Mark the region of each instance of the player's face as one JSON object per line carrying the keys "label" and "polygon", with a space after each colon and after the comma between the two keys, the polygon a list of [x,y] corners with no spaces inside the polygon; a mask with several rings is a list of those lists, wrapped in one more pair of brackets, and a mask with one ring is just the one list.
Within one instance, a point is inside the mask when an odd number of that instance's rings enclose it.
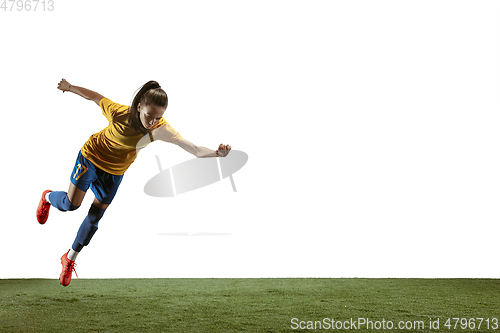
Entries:
{"label": "player's face", "polygon": [[163,116],[164,112],[165,112],[166,108],[161,107],[153,105],[142,105],[139,102],[138,108],[138,112],[140,113],[139,117],[143,126],[147,129],[150,129],[158,123]]}

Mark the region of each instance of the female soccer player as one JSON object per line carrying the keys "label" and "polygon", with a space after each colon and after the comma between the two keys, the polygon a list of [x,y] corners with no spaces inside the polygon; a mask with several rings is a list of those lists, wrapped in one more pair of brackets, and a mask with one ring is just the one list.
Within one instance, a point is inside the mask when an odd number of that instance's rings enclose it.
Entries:
{"label": "female soccer player", "polygon": [[[36,213],[38,222],[43,225],[47,220],[51,205],[62,211],[72,211],[79,208],[89,187],[93,190],[95,198],[86,217],[78,230],[77,235],[70,249],[61,257],[62,269],[60,276],[60,282],[64,287],[69,285],[77,256],[84,246],[87,246],[98,228],[98,224],[106,209],[111,203],[122,180],[124,174],[136,158],[138,151],[146,146],[150,142],[157,139],[175,144],[197,157],[226,157],[230,150],[231,146],[220,144],[216,151],[201,146],[197,146],[185,139],[164,120],[163,115],[168,105],[168,96],[156,81],[150,81],[143,85],[134,98],[131,107],[115,103],[109,99],[93,91],[70,84],[63,78],[57,88],[64,92],[69,91],[95,102],[101,109],[109,124],[106,128],[90,137],[80,150],[73,170],[70,177],[70,184],[68,192],[47,190],[43,192]],[[149,135],[149,141],[140,139]]]}

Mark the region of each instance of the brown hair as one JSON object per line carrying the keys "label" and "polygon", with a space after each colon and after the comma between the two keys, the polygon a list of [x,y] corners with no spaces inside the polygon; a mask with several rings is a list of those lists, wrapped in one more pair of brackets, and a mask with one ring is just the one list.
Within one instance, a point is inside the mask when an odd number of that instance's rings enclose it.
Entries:
{"label": "brown hair", "polygon": [[131,104],[129,118],[129,126],[135,130],[143,134],[149,133],[152,129],[148,130],[143,126],[140,120],[139,115],[138,108],[138,104],[141,103],[141,105],[153,105],[166,108],[168,105],[168,97],[165,91],[161,87],[158,82],[154,81],[149,81],[141,87],[135,96]]}

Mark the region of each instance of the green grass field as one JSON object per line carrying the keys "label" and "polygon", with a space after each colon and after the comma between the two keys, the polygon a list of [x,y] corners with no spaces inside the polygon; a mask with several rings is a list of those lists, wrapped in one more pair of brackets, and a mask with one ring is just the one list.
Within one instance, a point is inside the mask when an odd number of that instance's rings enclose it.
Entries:
{"label": "green grass field", "polygon": [[[495,330],[495,318],[500,319],[500,280],[481,279],[296,279],[133,279],[73,280],[69,287],[61,287],[58,280],[33,279],[15,280],[0,280],[0,332],[249,332],[308,332],[312,331],[407,332],[500,332],[500,323]],[[480,329],[476,328],[480,319],[473,319],[476,329],[462,329],[459,321],[454,329],[455,320],[450,321],[451,329],[445,326],[447,318],[483,318]],[[345,329],[333,329],[327,324],[349,321],[353,318],[352,322],[342,324]],[[416,325],[411,329],[396,329],[400,320],[405,325]],[[439,317],[439,328],[431,329],[429,321],[433,320],[435,326]],[[364,318],[368,323],[361,325],[357,318]],[[424,327],[415,327],[419,322],[424,322]],[[316,321],[316,330],[307,328],[307,324],[311,328]],[[388,330],[390,320],[395,327]],[[370,320],[374,327],[368,327]]]}

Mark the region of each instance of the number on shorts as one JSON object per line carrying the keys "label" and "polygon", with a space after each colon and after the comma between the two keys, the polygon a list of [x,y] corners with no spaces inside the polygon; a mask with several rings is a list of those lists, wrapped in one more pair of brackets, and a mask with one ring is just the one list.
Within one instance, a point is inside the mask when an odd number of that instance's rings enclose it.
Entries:
{"label": "number on shorts", "polygon": [[78,164],[77,167],[77,169],[73,177],[76,181],[77,180],[89,169],[87,167],[83,166],[80,164]]}

